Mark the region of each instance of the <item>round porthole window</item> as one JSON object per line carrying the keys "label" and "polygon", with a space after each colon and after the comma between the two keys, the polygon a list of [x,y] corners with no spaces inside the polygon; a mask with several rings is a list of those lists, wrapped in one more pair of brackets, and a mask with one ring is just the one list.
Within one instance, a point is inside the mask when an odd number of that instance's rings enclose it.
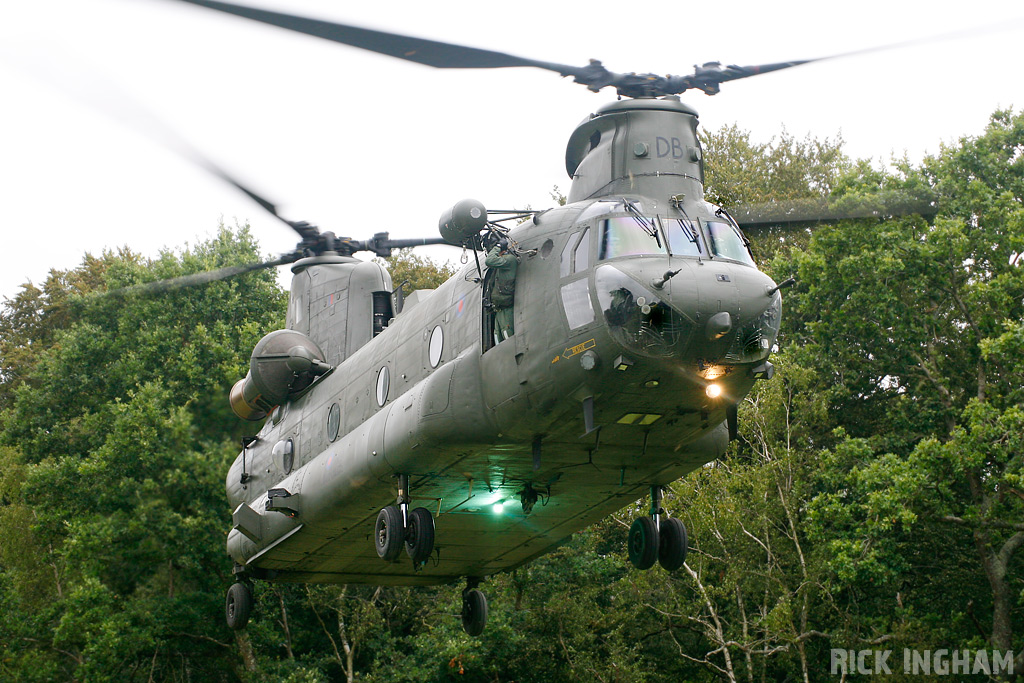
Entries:
{"label": "round porthole window", "polygon": [[441,360],[443,349],[443,328],[439,325],[432,330],[429,341],[429,361],[432,368],[436,368]]}
{"label": "round porthole window", "polygon": [[280,467],[284,474],[289,474],[293,468],[294,462],[294,445],[292,439],[278,441],[274,447],[272,453],[274,460]]}
{"label": "round porthole window", "polygon": [[335,441],[338,435],[340,427],[340,406],[336,403],[332,403],[329,409],[327,420],[327,435],[330,442]]}
{"label": "round porthole window", "polygon": [[383,406],[387,400],[389,389],[389,372],[387,366],[383,366],[378,372],[376,387],[376,393],[378,405]]}

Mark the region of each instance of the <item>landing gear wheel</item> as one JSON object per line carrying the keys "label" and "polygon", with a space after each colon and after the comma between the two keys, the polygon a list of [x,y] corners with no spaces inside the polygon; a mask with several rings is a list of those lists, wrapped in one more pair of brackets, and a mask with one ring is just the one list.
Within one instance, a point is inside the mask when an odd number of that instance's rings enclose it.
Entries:
{"label": "landing gear wheel", "polygon": [[659,551],[659,539],[658,528],[654,520],[650,517],[645,516],[635,520],[631,527],[628,538],[628,553],[630,561],[636,568],[643,570],[651,568],[658,559]]}
{"label": "landing gear wheel", "polygon": [[411,511],[406,532],[405,549],[415,565],[419,566],[427,560],[433,552],[434,544],[434,522],[431,512],[425,508],[420,507]]}
{"label": "landing gear wheel", "polygon": [[686,530],[682,521],[677,518],[668,518],[661,521],[659,532],[659,544],[658,561],[665,570],[674,571],[682,566],[685,562],[688,550],[688,539]]}
{"label": "landing gear wheel", "polygon": [[405,530],[401,511],[395,504],[382,509],[377,516],[374,535],[376,550],[379,557],[388,562],[396,561],[401,552],[405,536]]}
{"label": "landing gear wheel", "polygon": [[232,585],[227,592],[225,607],[225,612],[227,624],[232,630],[242,630],[246,627],[252,611],[253,599],[250,587],[246,583],[237,582]]}
{"label": "landing gear wheel", "polygon": [[479,636],[484,630],[487,622],[488,610],[486,597],[480,590],[474,589],[463,590],[463,600],[461,617],[464,630],[467,634],[473,637]]}

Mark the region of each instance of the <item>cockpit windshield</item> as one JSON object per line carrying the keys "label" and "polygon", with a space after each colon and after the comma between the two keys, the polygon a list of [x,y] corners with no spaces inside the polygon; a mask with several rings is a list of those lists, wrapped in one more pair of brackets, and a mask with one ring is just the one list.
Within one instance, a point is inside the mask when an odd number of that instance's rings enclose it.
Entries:
{"label": "cockpit windshield", "polygon": [[743,235],[733,224],[724,221],[701,220],[706,232],[702,233],[696,220],[645,216],[627,203],[628,215],[610,217],[601,221],[599,259],[604,260],[625,256],[648,255],[663,255],[725,258],[749,265],[755,265]]}
{"label": "cockpit windshield", "polygon": [[624,199],[620,198],[613,198],[611,199],[601,199],[596,201],[582,211],[578,219],[580,222],[614,213],[622,213],[626,211],[627,204],[632,204],[635,202],[628,202]]}
{"label": "cockpit windshield", "polygon": [[668,236],[669,249],[673,255],[690,256],[706,256],[702,244],[702,239],[699,231],[693,222],[685,219],[661,219]]}
{"label": "cockpit windshield", "polygon": [[747,246],[747,242],[737,228],[731,224],[721,221],[705,221],[704,225],[707,229],[711,242],[712,251],[716,257],[731,259],[754,267],[755,264]]}
{"label": "cockpit windshield", "polygon": [[604,220],[600,248],[600,260],[632,255],[663,255],[667,253],[659,229],[653,219],[637,214],[633,215],[615,217]]}

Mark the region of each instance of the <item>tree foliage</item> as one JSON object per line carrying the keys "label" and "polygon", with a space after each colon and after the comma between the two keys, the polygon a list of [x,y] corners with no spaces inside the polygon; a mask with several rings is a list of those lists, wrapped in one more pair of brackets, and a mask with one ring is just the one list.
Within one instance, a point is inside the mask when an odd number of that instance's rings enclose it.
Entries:
{"label": "tree foliage", "polygon": [[[223,648],[224,634],[205,617],[220,610],[220,585],[227,574],[221,551],[225,506],[222,491],[223,472],[233,455],[237,421],[228,417],[226,387],[245,370],[248,353],[264,331],[282,325],[282,297],[270,271],[155,296],[121,289],[130,284],[258,260],[255,244],[245,229],[235,233],[223,229],[216,238],[179,254],[165,253],[150,262],[128,252],[86,259],[77,271],[52,272],[41,291],[29,285],[4,307],[3,344],[21,350],[4,382],[10,396],[0,417],[4,470],[0,524],[7,532],[0,541],[0,563],[7,614],[0,621],[3,678],[23,680],[126,680],[150,676],[170,680],[200,666]],[[229,676],[231,660],[221,657],[209,672],[218,677]]]}
{"label": "tree foliage", "polygon": [[441,263],[430,258],[418,254],[412,249],[401,249],[389,258],[377,260],[389,270],[393,282],[396,287],[406,281],[405,289],[406,293],[421,289],[435,289],[455,273],[455,269],[450,263]]}
{"label": "tree foliage", "polygon": [[753,142],[749,132],[733,124],[714,131],[701,130],[699,135],[705,158],[705,197],[716,205],[757,204],[773,201],[813,198],[831,194],[845,171],[850,167],[850,161],[843,151],[841,137],[820,139],[810,136],[800,140],[784,130],[766,143]]}

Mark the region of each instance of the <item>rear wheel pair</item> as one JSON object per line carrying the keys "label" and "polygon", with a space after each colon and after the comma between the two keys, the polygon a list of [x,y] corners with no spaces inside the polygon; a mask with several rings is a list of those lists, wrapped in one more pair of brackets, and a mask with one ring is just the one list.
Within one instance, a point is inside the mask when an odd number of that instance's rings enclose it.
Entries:
{"label": "rear wheel pair", "polygon": [[408,525],[404,523],[401,509],[395,504],[382,509],[378,515],[375,527],[375,544],[378,556],[388,562],[395,562],[401,553],[403,546],[415,565],[423,564],[432,554],[434,546],[434,523],[432,514],[425,508],[416,508],[409,513]]}
{"label": "rear wheel pair", "polygon": [[631,563],[639,569],[644,570],[651,568],[657,560],[666,571],[674,571],[682,566],[685,562],[688,550],[688,537],[684,524],[678,518],[668,518],[661,520],[660,527],[651,516],[645,516],[636,519],[631,527],[628,539],[628,552]]}

